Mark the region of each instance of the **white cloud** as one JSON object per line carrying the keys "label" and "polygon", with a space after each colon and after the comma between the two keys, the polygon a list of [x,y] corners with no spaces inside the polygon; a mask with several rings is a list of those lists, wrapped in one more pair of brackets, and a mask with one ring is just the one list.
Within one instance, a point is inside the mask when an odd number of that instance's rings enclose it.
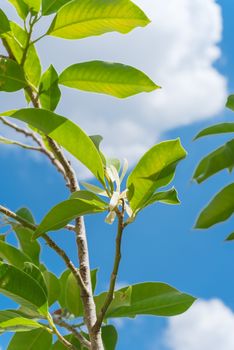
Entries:
{"label": "white cloud", "polygon": [[164,335],[165,337],[165,344],[169,350],[206,350],[210,349],[215,350],[222,350],[220,349],[230,350],[234,350],[234,335],[233,331],[234,327],[234,313],[221,301],[217,299],[214,299],[209,301],[199,301],[194,304],[189,311],[182,315],[170,319],[169,322],[168,327]]}
{"label": "white cloud", "polygon": [[[44,43],[39,43],[39,50],[43,57],[44,68],[54,61],[56,68],[60,71],[65,67],[76,62],[87,60],[98,59],[121,62],[135,66],[144,71],[164,88],[149,94],[143,94],[124,100],[118,100],[108,96],[85,93],[67,89],[63,89],[63,101],[58,111],[79,123],[89,133],[94,134],[98,133],[104,135],[104,148],[112,156],[126,157],[132,162],[159,138],[165,131],[206,118],[212,117],[223,109],[227,93],[226,88],[226,80],[213,66],[214,62],[220,57],[221,53],[218,45],[222,36],[222,18],[220,6],[213,0],[135,0],[145,11],[153,22],[147,28],[139,28],[125,36],[115,33],[107,34],[103,36],[74,41],[67,41],[51,38],[45,39]],[[11,99],[2,102],[10,108]]]}

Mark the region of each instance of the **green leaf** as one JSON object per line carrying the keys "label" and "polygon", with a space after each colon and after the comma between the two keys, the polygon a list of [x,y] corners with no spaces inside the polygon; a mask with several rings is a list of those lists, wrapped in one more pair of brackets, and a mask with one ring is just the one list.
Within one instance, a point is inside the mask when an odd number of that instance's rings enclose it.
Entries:
{"label": "green leaf", "polygon": [[228,142],[223,146],[210,153],[210,154],[201,160],[201,161],[198,165],[193,176],[194,179],[199,183],[201,183],[211,176],[224,169],[227,168],[231,171],[234,165],[234,139],[232,139],[232,140]]}
{"label": "green leaf", "polygon": [[[11,22],[11,36],[7,35],[6,34],[5,39],[11,50],[17,62],[20,64],[22,60],[24,50],[27,44],[27,34],[24,29],[20,27],[17,23]],[[24,65],[24,71],[27,78],[30,83],[36,87],[38,86],[41,74],[41,67],[40,60],[34,45],[31,43],[27,53],[26,59]]]}
{"label": "green leaf", "polygon": [[49,306],[54,304],[58,299],[60,294],[60,283],[58,279],[52,272],[48,271],[44,271],[43,274],[47,288],[48,292],[48,302]]}
{"label": "green leaf", "polygon": [[43,290],[39,284],[29,275],[13,266],[1,262],[0,267],[0,292],[13,300],[21,305],[33,310],[37,310],[39,312],[43,315],[47,315],[47,299],[45,294]]}
{"label": "green leaf", "polygon": [[22,332],[29,331],[36,328],[40,328],[43,326],[39,324],[39,323],[35,321],[21,316],[21,314],[17,311],[19,310],[6,310],[2,311],[1,309],[0,314],[0,333],[5,332]]}
{"label": "green leaf", "polygon": [[0,115],[9,116],[28,123],[56,141],[74,156],[82,162],[96,177],[99,181],[104,182],[104,172],[102,160],[98,151],[92,141],[84,132],[80,127],[64,117],[43,109],[28,108],[15,111],[5,112]]}
{"label": "green leaf", "polygon": [[22,0],[8,0],[15,8],[19,16],[24,20],[25,20],[29,12],[29,9],[25,2]]}
{"label": "green leaf", "polygon": [[[107,319],[111,313],[116,310],[122,307],[126,307],[131,305],[131,303],[132,285],[127,287],[123,288],[114,292],[114,298],[110,306],[109,307],[106,316]],[[97,312],[98,313],[99,313],[106,299],[107,293],[108,292],[105,292],[95,297],[95,301]]]}
{"label": "green leaf", "polygon": [[97,204],[81,199],[70,199],[62,202],[57,205],[50,210],[39,225],[36,230],[34,234],[34,238],[38,237],[49,231],[55,231],[60,229],[64,227],[71,221],[78,217],[83,216],[89,214],[99,213],[107,210],[107,205],[106,207],[102,204]]}
{"label": "green leaf", "polygon": [[47,286],[45,281],[44,276],[39,268],[35,265],[27,262],[27,263],[24,264],[24,272],[35,280],[40,286],[43,289],[44,293],[48,299],[48,293]]}
{"label": "green leaf", "polygon": [[6,33],[10,31],[11,30],[10,27],[10,23],[6,15],[2,10],[0,7],[0,35],[4,33]]}
{"label": "green leaf", "polygon": [[[75,346],[77,350],[82,350],[85,348],[81,347],[80,341],[79,343],[78,339],[74,336],[72,335],[74,334],[68,334],[70,335],[66,335],[65,338],[68,341],[73,345]],[[55,342],[50,350],[65,350],[68,348],[66,347],[65,347],[59,340]]]}
{"label": "green leaf", "polygon": [[42,15],[45,16],[52,14],[58,11],[62,6],[71,1],[72,0],[42,0]]}
{"label": "green leaf", "polygon": [[60,88],[59,90],[58,83],[58,75],[56,71],[52,65],[51,65],[46,72],[42,75],[40,83],[39,92],[40,101],[43,108],[53,111],[55,110],[59,102],[61,95]]}
{"label": "green leaf", "polygon": [[27,83],[24,76],[24,72],[21,66],[16,62],[10,59],[2,58],[0,58],[0,91],[11,92],[13,92],[19,90],[23,88],[27,85]]}
{"label": "green leaf", "polygon": [[74,192],[71,194],[70,199],[79,199],[89,204],[92,204],[101,208],[104,210],[107,208],[108,205],[109,204],[104,201],[98,196],[92,192],[84,190],[81,190]]}
{"label": "green leaf", "polygon": [[[22,226],[23,225],[17,224],[12,224],[12,226],[16,234],[18,241],[19,239],[20,246],[23,252],[28,256],[29,256],[34,264],[39,265],[40,253],[40,245],[37,241],[33,241],[32,239],[33,235],[33,231]],[[28,221],[33,224],[34,224],[34,220],[30,211],[26,208],[22,208],[16,212],[17,215]]]}
{"label": "green leaf", "polygon": [[132,2],[128,0],[111,0],[113,1],[105,0],[75,0],[70,2],[59,10],[49,29],[47,34],[67,39],[79,39],[103,34],[109,32],[116,31],[120,33],[125,34],[137,27],[144,27],[150,22],[144,12]]}
{"label": "green leaf", "polygon": [[[145,315],[168,316],[172,316],[180,314],[184,312],[192,305],[195,300],[195,298],[189,295],[180,292],[174,288],[166,284],[154,282],[148,282],[144,283],[138,284],[132,286],[131,300],[131,304],[128,306],[124,306],[111,310],[107,313],[109,318],[116,317],[134,317],[138,315]],[[124,288],[120,291],[124,292],[127,288]]]}
{"label": "green leaf", "polygon": [[162,202],[162,203],[175,205],[180,204],[180,199],[179,201],[177,190],[176,192],[175,188],[173,188],[169,190],[168,191],[158,192],[152,195],[152,197],[145,203],[144,207],[154,204],[156,202]]}
{"label": "green leaf", "polygon": [[225,240],[226,241],[233,241],[234,239],[234,232],[230,234]]}
{"label": "green leaf", "polygon": [[40,10],[41,4],[41,0],[23,0],[24,2],[28,7],[30,11],[34,14],[38,13]]}
{"label": "green leaf", "polygon": [[115,350],[117,344],[118,338],[118,334],[114,326],[112,325],[102,326],[102,337],[104,345],[105,350]]}
{"label": "green leaf", "polygon": [[63,85],[81,90],[105,94],[111,95],[120,98],[124,98],[143,92],[150,92],[158,88],[159,88],[151,79],[142,72],[133,67],[117,63],[112,63],[100,61],[91,61],[89,62],[79,63],[68,67],[62,72],[59,78],[59,83]]}
{"label": "green leaf", "polygon": [[50,348],[52,344],[52,335],[45,330],[43,329],[37,329],[39,330],[34,330],[30,332],[18,333],[14,335],[7,349],[8,350],[45,350],[50,349]]}
{"label": "green leaf", "polygon": [[60,294],[58,299],[59,303],[62,308],[66,308],[66,301],[65,296],[66,288],[66,284],[68,277],[70,274],[70,270],[64,270],[59,279],[60,285]]}
{"label": "green leaf", "polygon": [[201,212],[197,221],[194,228],[201,229],[205,229],[210,227],[216,224],[224,221],[228,219],[234,212],[234,183],[232,183],[222,189],[211,201],[205,209]]}
{"label": "green leaf", "polygon": [[147,152],[145,154],[140,160],[127,179],[128,197],[132,210],[136,213],[140,209],[141,209],[154,193],[156,189],[169,184],[173,179],[176,167],[179,161],[186,157],[186,152],[182,146],[179,139],[174,140],[165,141],[156,145]]}
{"label": "green leaf", "polygon": [[226,133],[230,133],[234,132],[234,123],[228,122],[230,123],[222,123],[210,126],[211,127],[206,128],[197,134],[194,139],[195,140],[202,137],[212,135]]}
{"label": "green leaf", "polygon": [[226,107],[234,111],[234,95],[230,95],[228,98],[226,105]]}
{"label": "green leaf", "polygon": [[26,262],[27,262],[31,261],[30,257],[26,255],[14,246],[2,241],[0,241],[0,258],[19,268],[19,269],[23,269],[25,261]]}

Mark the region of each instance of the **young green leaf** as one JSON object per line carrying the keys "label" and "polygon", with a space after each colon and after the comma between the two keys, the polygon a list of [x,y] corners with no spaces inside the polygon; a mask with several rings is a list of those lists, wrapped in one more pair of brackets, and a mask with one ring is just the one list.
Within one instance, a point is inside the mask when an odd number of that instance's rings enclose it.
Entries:
{"label": "young green leaf", "polygon": [[79,160],[92,172],[99,181],[104,182],[104,170],[102,160],[99,153],[91,139],[90,139],[80,127],[68,119],[47,110],[41,109],[28,108],[16,111],[12,111],[1,113],[1,115],[7,115],[13,118],[26,122],[39,130],[56,141]]}
{"label": "young green leaf", "polygon": [[104,201],[98,196],[92,192],[84,190],[78,190],[80,191],[73,192],[71,196],[70,195],[70,199],[80,199],[85,202],[89,204],[92,204],[101,208],[104,210],[107,208],[108,204]]}
{"label": "young green leaf", "polygon": [[10,59],[2,58],[0,58],[0,91],[11,92],[13,92],[21,89],[28,85],[24,75],[24,72],[21,66],[16,62]]}
{"label": "young green leaf", "polygon": [[157,202],[161,202],[167,204],[175,205],[180,204],[180,199],[179,201],[177,190],[176,192],[175,188],[169,189],[171,190],[160,192],[154,193],[150,199],[145,203],[144,207],[151,205]]}
{"label": "young green leaf", "polygon": [[234,212],[234,183],[232,183],[222,189],[211,201],[200,214],[194,228],[201,229],[205,229],[210,227],[216,224],[224,221],[228,219]]}
{"label": "young green leaf", "polygon": [[165,141],[156,145],[147,152],[145,154],[140,160],[127,179],[128,197],[133,212],[136,212],[144,206],[154,193],[156,189],[165,186],[171,182],[174,176],[175,170],[178,163],[181,160],[186,157],[186,152],[182,146],[179,139],[174,140]]}
{"label": "young green leaf", "polygon": [[52,14],[58,11],[62,6],[71,1],[72,0],[42,0],[42,15],[45,16]]}
{"label": "young green leaf", "polygon": [[107,206],[104,206],[104,204],[95,204],[90,201],[85,200],[81,199],[71,199],[64,201],[53,207],[43,219],[39,226],[37,228],[34,234],[34,238],[38,237],[49,231],[55,231],[60,229],[64,227],[71,221],[78,217],[89,214],[99,213],[107,210]]}
{"label": "young green leaf", "polygon": [[48,293],[48,302],[49,306],[53,305],[58,299],[60,294],[60,283],[58,279],[52,272],[45,270],[43,273],[43,275],[47,289]]}
{"label": "young green leaf", "polygon": [[226,143],[226,144],[212,152],[207,156],[201,160],[201,161],[198,165],[193,176],[194,179],[199,183],[203,182],[204,181],[208,178],[220,171],[226,168],[230,170],[233,168],[234,164],[234,139],[232,139],[232,140]]}
{"label": "young green leaf", "polygon": [[19,310],[1,310],[0,313],[0,333],[7,331],[8,332],[22,332],[29,331],[33,329],[39,328],[43,327],[39,323],[35,321],[21,316],[21,314],[17,311]]}
{"label": "young green leaf", "polygon": [[142,10],[131,1],[129,0],[111,0],[113,1],[105,0],[75,0],[69,2],[59,10],[47,33],[49,35],[55,36],[67,39],[80,39],[92,36],[100,35],[109,32],[116,31],[123,34],[127,33],[137,27],[143,27],[149,24],[149,20]]}
{"label": "young green leaf", "polygon": [[52,335],[42,328],[40,329],[34,330],[30,332],[24,332],[15,334],[11,340],[7,349],[8,350],[46,350],[51,348],[52,344]]}
{"label": "young green leaf", "polygon": [[24,20],[25,20],[29,12],[29,9],[25,2],[22,0],[8,0],[15,8],[19,16]]}
{"label": "young green leaf", "polygon": [[103,326],[101,330],[102,330],[102,338],[104,345],[105,350],[115,350],[117,344],[118,338],[118,334],[114,326],[112,325],[105,325],[107,326]]}
{"label": "young green leaf", "polygon": [[[192,305],[195,300],[195,298],[189,295],[180,292],[174,288],[166,284],[154,282],[148,282],[144,283],[138,284],[132,286],[131,302],[129,306],[124,306],[114,309],[113,309],[106,313],[108,318],[119,317],[134,317],[138,315],[145,315],[168,316],[172,316],[180,314],[184,312]],[[125,288],[120,291],[124,292]]]}
{"label": "young green leaf", "polygon": [[197,134],[194,139],[195,140],[202,137],[211,135],[227,133],[233,133],[234,131],[234,123],[230,122],[226,123],[222,123],[210,126],[211,127],[206,128]]}
{"label": "young green leaf", "polygon": [[230,95],[228,98],[226,105],[226,107],[232,110],[233,112],[234,110],[234,95]]}
{"label": "young green leaf", "polygon": [[43,315],[47,315],[47,298],[43,290],[39,284],[29,275],[15,267],[4,263],[0,263],[0,292],[5,295],[9,297],[16,302],[30,309],[39,311]]}
{"label": "young green leaf", "polygon": [[26,262],[30,262],[31,260],[29,256],[28,256],[12,245],[8,244],[7,242],[1,241],[0,242],[0,258],[15,266],[19,268],[19,269],[23,269],[24,267],[24,263]]}
{"label": "young green leaf", "polygon": [[100,61],[91,61],[89,62],[79,63],[68,67],[62,72],[59,78],[59,83],[63,85],[81,90],[105,94],[111,95],[120,98],[124,98],[143,92],[150,92],[158,88],[159,88],[147,75],[133,67],[117,63],[112,63]]}
{"label": "young green leaf", "polygon": [[4,33],[6,33],[10,31],[11,30],[10,25],[10,23],[6,15],[2,10],[1,8],[0,11],[0,35]]}
{"label": "young green leaf", "polygon": [[[14,231],[15,232],[21,248],[24,253],[28,256],[29,256],[33,263],[38,266],[39,265],[40,255],[40,245],[37,241],[33,241],[32,238],[33,235],[33,231],[24,227],[20,224],[14,223],[16,224],[12,224],[12,227]],[[30,211],[26,208],[22,208],[16,212],[17,215],[28,221],[33,224],[35,223],[32,215]]]}
{"label": "young green leaf", "polygon": [[53,111],[55,110],[59,102],[61,95],[60,88],[59,90],[58,83],[58,75],[56,71],[52,65],[51,65],[46,72],[42,75],[39,88],[39,95],[41,104],[43,108]]}
{"label": "young green leaf", "polygon": [[[22,60],[24,50],[27,44],[27,38],[28,36],[25,30],[18,25],[17,23],[11,22],[11,36],[7,35],[4,37],[16,60],[20,64]],[[24,71],[27,78],[30,83],[36,87],[38,86],[41,74],[41,67],[40,60],[34,45],[31,42],[30,44],[24,65]]]}

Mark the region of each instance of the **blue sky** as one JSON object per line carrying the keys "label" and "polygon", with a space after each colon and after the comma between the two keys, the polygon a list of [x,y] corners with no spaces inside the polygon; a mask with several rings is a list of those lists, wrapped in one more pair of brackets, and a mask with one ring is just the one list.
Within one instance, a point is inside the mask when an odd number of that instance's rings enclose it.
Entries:
{"label": "blue sky", "polygon": [[[158,140],[180,137],[184,146],[188,152],[188,157],[179,166],[174,183],[182,202],[181,206],[156,205],[147,209],[139,216],[138,220],[127,229],[124,236],[123,255],[119,277],[119,284],[134,283],[145,281],[162,281],[204,300],[219,299],[220,318],[223,322],[221,326],[231,322],[226,316],[227,307],[230,318],[234,320],[231,310],[234,310],[234,286],[233,279],[234,245],[224,243],[224,238],[233,231],[233,220],[206,231],[194,231],[192,227],[199,212],[209,200],[224,184],[232,181],[232,176],[224,172],[210,179],[205,183],[199,186],[191,182],[192,173],[200,158],[225,141],[227,137],[218,137],[192,142],[194,135],[201,129],[212,123],[232,119],[232,113],[222,108],[227,91],[226,82],[230,92],[234,90],[234,70],[233,23],[234,3],[229,0],[221,0],[217,2],[221,7],[223,24],[222,41],[218,44],[219,39],[212,39],[212,45],[208,42],[201,43],[217,48],[217,43],[221,50],[221,54],[205,63],[197,60],[193,66],[188,66],[188,73],[193,74],[193,68],[205,66],[204,76],[213,65],[221,77],[215,77],[213,87],[204,82],[209,90],[200,98],[195,89],[193,97],[199,101],[191,101],[191,111],[195,106],[198,118],[186,108],[184,112],[189,117],[179,117],[176,112],[177,107],[183,114],[183,101],[186,103],[186,90],[190,90],[190,86],[184,86],[180,92],[181,99],[178,103],[163,109],[162,102],[164,97],[171,97],[166,104],[174,103],[167,80],[171,78],[165,73],[160,73],[158,79],[164,81],[168,88],[167,95],[161,97],[154,96],[155,102],[143,97],[138,105],[137,97],[130,102],[115,101],[111,99],[66,90],[60,112],[70,114],[81,106],[83,117],[77,116],[82,126],[93,132],[94,128],[102,129],[107,141],[114,139],[113,144],[104,146],[112,154],[117,147],[119,157],[126,151],[132,165],[137,157],[148,145],[145,139],[149,132],[149,141],[151,145]],[[38,221],[55,203],[64,199],[68,194],[60,176],[46,161],[33,157],[29,153],[13,149],[9,150],[4,146],[0,151],[1,170],[0,177],[2,186],[0,203],[14,210],[22,206],[29,207]],[[135,320],[128,320],[117,324],[120,336],[117,349],[122,350],[130,347],[136,350],[180,350],[185,350],[205,350],[213,344],[207,335],[196,329],[198,340],[201,336],[201,343],[197,345],[186,344],[175,338],[174,331],[181,332],[179,321],[172,324],[166,319],[150,317],[142,317]],[[99,267],[99,291],[106,288],[111,266],[114,243],[115,227],[104,224],[104,219],[102,215],[95,217],[90,217],[86,219],[92,267]],[[140,105],[139,115],[145,103],[147,109],[145,119],[136,116],[136,133],[139,137],[139,143],[133,134],[127,137],[121,127],[126,127],[122,112],[127,116],[127,112],[137,114]],[[64,247],[75,261],[75,255],[72,234],[59,232],[52,235]],[[59,274],[64,267],[54,254],[44,247],[43,258],[54,272]],[[52,59],[52,51],[60,45],[68,49],[65,42],[56,40],[56,47],[48,48],[49,54],[44,57],[44,66]],[[97,45],[91,53],[87,50],[82,58],[91,57],[96,54],[97,58],[102,58],[104,54],[100,52]],[[195,1],[202,11],[215,3],[210,0]],[[153,64],[143,57],[144,70],[154,75]],[[114,107],[116,111],[108,118],[118,118],[119,123],[103,116],[105,105],[108,114]],[[4,108],[12,105],[12,97],[7,97],[4,101],[0,95],[0,100]],[[185,3],[189,4],[190,0],[178,0],[178,17]],[[0,343],[4,350],[9,337],[1,336]],[[159,37],[155,42],[155,47],[161,46],[163,52],[167,52]],[[212,314],[213,304],[203,303],[199,310],[204,306]],[[53,41],[49,41],[44,45],[38,47],[45,56],[46,46]],[[230,349],[234,342],[233,337],[227,341],[226,350]],[[78,45],[71,48],[73,63]],[[57,57],[57,68],[61,67],[63,63],[61,57]],[[21,96],[16,94],[16,104],[21,105]],[[3,307],[10,305],[6,298],[2,298]],[[194,322],[200,322],[198,311],[194,317]],[[81,49],[85,45],[89,46],[93,41],[87,40],[86,44],[82,42]],[[191,57],[196,55],[191,48],[187,48]],[[113,38],[109,36],[106,42],[99,42],[101,47]],[[129,117],[128,121],[130,126],[135,120]],[[194,34],[200,31],[191,25]],[[159,121],[152,123],[152,114]],[[171,112],[172,119],[167,119],[166,114]],[[122,37],[114,37],[117,41],[117,46]],[[127,60],[131,60],[131,55],[126,52]],[[112,55],[106,50],[107,60]],[[169,21],[165,19],[160,23],[165,25]],[[155,125],[155,134],[149,131]],[[182,58],[177,67],[185,63]],[[212,17],[206,17],[207,22],[212,21]],[[168,63],[162,70],[168,68],[172,69]],[[178,67],[175,75],[180,78]],[[151,111],[147,104],[155,106]],[[87,111],[90,105],[92,117]],[[97,111],[97,123],[95,123],[95,111]],[[170,337],[172,344],[166,344]],[[135,63],[140,67],[140,59]],[[140,43],[138,48],[141,56]],[[182,30],[179,25],[176,30]],[[204,31],[203,36],[209,35]],[[206,102],[209,107],[206,111]],[[70,61],[66,56],[65,61]]]}

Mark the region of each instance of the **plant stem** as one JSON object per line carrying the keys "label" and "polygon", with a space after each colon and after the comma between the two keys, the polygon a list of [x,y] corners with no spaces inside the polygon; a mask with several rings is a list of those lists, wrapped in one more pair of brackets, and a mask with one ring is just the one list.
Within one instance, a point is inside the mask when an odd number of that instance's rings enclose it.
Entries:
{"label": "plant stem", "polygon": [[68,341],[64,338],[55,325],[53,320],[50,314],[49,314],[47,318],[49,324],[54,333],[56,334],[60,342],[67,348],[73,350],[77,350],[75,346],[74,346]]}
{"label": "plant stem", "polygon": [[112,301],[113,301],[116,282],[117,277],[119,269],[119,267],[121,259],[121,249],[122,239],[124,228],[124,208],[122,212],[117,211],[118,219],[118,229],[116,239],[115,257],[114,262],[112,273],[110,279],[110,283],[108,292],[106,298],[102,307],[97,317],[97,320],[94,326],[94,330],[99,330],[105,317],[107,311]]}

